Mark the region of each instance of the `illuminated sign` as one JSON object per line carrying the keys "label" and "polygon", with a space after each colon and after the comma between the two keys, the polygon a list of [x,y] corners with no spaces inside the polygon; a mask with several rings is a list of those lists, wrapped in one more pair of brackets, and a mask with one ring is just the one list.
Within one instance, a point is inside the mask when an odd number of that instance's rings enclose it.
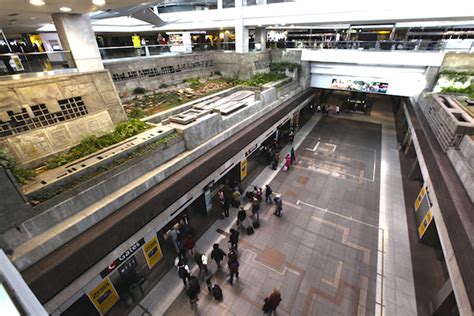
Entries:
{"label": "illuminated sign", "polygon": [[104,278],[109,274],[129,257],[139,249],[145,243],[144,238],[142,238],[128,249],[120,256],[116,259],[106,268],[100,273],[101,277]]}

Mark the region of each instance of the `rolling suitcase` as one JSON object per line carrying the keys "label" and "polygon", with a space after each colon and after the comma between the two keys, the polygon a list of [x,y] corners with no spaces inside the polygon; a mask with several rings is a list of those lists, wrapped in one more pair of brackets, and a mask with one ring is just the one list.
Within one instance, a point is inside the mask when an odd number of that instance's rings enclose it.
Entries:
{"label": "rolling suitcase", "polygon": [[258,229],[260,227],[259,222],[260,221],[253,221],[252,225],[254,229]]}
{"label": "rolling suitcase", "polygon": [[246,228],[246,231],[248,235],[252,235],[254,232],[254,228],[251,226],[250,226]]}
{"label": "rolling suitcase", "polygon": [[215,284],[212,288],[212,292],[213,296],[216,300],[221,301],[223,300],[223,295],[222,290],[219,285]]}

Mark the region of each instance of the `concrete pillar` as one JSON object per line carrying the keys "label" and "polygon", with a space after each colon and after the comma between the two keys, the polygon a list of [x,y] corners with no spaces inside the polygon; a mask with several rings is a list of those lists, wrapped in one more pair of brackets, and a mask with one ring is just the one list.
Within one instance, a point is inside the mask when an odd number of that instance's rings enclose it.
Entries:
{"label": "concrete pillar", "polygon": [[249,51],[249,29],[243,25],[243,20],[244,19],[240,18],[235,20],[235,51],[238,53],[248,53]]}
{"label": "concrete pillar", "polygon": [[54,23],[62,45],[64,50],[70,50],[76,67],[80,72],[100,70],[104,69],[94,32],[89,18],[87,14],[76,14],[54,13],[52,17]]}
{"label": "concrete pillar", "polygon": [[432,315],[448,315],[453,309],[456,305],[456,301],[450,279],[448,279],[445,283],[432,298],[430,303],[430,307]]}
{"label": "concrete pillar", "polygon": [[267,29],[263,27],[259,27],[255,29],[255,44],[260,44],[261,48],[261,49],[259,50],[264,51],[266,50],[267,34]]}
{"label": "concrete pillar", "polygon": [[217,3],[217,9],[223,9],[223,0],[218,0]]}
{"label": "concrete pillar", "polygon": [[266,5],[267,4],[267,0],[258,0],[256,1],[257,5]]}

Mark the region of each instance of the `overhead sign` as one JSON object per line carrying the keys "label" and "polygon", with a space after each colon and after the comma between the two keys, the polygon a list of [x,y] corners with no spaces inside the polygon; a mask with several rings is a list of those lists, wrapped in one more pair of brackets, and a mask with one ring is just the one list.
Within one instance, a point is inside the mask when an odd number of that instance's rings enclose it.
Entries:
{"label": "overhead sign", "polygon": [[240,166],[240,173],[241,177],[240,177],[242,181],[247,175],[247,159],[245,159],[241,161]]}
{"label": "overhead sign", "polygon": [[109,278],[106,278],[93,289],[88,295],[89,297],[100,314],[105,314],[119,299],[117,292],[114,287]]}
{"label": "overhead sign", "polygon": [[109,274],[116,268],[121,264],[135,252],[145,243],[144,238],[141,238],[139,241],[134,244],[128,249],[120,256],[116,259],[106,268],[100,273],[101,277],[104,278]]}
{"label": "overhead sign", "polygon": [[331,84],[331,88],[338,89],[367,92],[376,93],[386,93],[388,89],[388,83],[368,81],[368,80],[357,79],[341,78],[333,78]]}
{"label": "overhead sign", "polygon": [[150,269],[162,258],[162,254],[160,246],[158,240],[156,236],[155,236],[143,246],[143,251],[148,265]]}

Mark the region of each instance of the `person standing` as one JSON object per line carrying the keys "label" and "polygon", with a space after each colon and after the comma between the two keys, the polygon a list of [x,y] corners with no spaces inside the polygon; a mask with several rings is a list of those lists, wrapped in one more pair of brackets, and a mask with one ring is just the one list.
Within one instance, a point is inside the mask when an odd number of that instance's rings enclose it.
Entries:
{"label": "person standing", "polygon": [[255,197],[252,200],[252,213],[253,221],[258,223],[259,221],[259,214],[260,204],[260,200]]}
{"label": "person standing", "polygon": [[224,211],[224,215],[225,217],[229,217],[230,202],[228,198],[226,197],[225,196],[223,207]]}
{"label": "person standing", "polygon": [[180,246],[181,246],[179,242],[179,224],[177,224],[173,226],[169,233],[170,236],[176,251],[178,254],[180,251]]}
{"label": "person standing", "polygon": [[340,111],[340,109],[339,105],[336,105],[336,114],[338,115]]}
{"label": "person standing", "polygon": [[188,266],[184,264],[184,262],[180,260],[177,265],[178,275],[183,281],[185,288],[187,285],[187,280],[190,276],[190,270]]}
{"label": "person standing", "polygon": [[198,294],[198,293],[194,288],[190,287],[189,287],[186,292],[187,297],[188,296],[191,307],[193,310],[197,308]]}
{"label": "person standing", "polygon": [[220,269],[220,264],[224,257],[227,256],[224,251],[220,248],[218,243],[215,243],[213,246],[213,250],[211,253],[211,259],[215,260],[218,269]]}
{"label": "person standing", "polygon": [[[194,261],[195,261],[199,268],[199,276],[201,275],[204,268],[204,265],[203,260],[205,256],[199,252],[197,251],[195,251],[194,257]],[[207,256],[206,259],[207,261]]]}
{"label": "person standing", "polygon": [[296,157],[295,152],[293,146],[290,151],[291,160],[292,164],[294,164],[296,160]]}
{"label": "person standing", "polygon": [[234,275],[238,280],[239,276],[239,263],[237,257],[238,256],[229,256],[228,264],[230,275],[229,281],[231,285],[233,285]]}
{"label": "person standing", "polygon": [[265,299],[265,304],[263,309],[266,314],[276,314],[276,310],[280,303],[282,299],[281,298],[281,294],[278,289],[274,288],[272,294],[271,292],[270,296]]}
{"label": "person standing", "polygon": [[195,245],[195,241],[191,234],[189,234],[185,242],[185,246],[188,251],[192,257],[193,256],[195,255],[194,249]]}
{"label": "person standing", "polygon": [[231,246],[231,250],[236,251],[237,251],[238,247],[239,233],[238,231],[232,228],[230,230],[230,234],[229,241]]}
{"label": "person standing", "polygon": [[272,190],[270,186],[269,185],[265,185],[265,201],[268,203],[272,203],[271,194],[272,196]]}
{"label": "person standing", "polygon": [[282,200],[281,195],[277,195],[274,199],[274,201],[276,205],[276,209],[274,213],[275,216],[281,217],[282,205]]}
{"label": "person standing", "polygon": [[204,256],[203,254],[203,271],[202,275],[207,285],[208,290],[211,294],[212,292],[212,280],[213,274],[209,267],[208,266],[208,260],[207,256]]}

